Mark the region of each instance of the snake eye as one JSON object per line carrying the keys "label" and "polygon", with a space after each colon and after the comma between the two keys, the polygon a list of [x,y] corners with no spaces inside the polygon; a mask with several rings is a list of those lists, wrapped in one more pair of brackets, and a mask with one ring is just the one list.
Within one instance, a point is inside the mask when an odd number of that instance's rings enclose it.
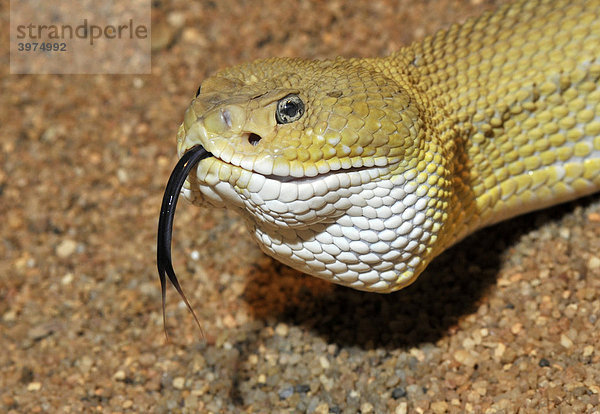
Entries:
{"label": "snake eye", "polygon": [[200,85],[197,90],[195,97],[197,98],[201,92],[201,85]]}
{"label": "snake eye", "polygon": [[276,120],[278,124],[285,124],[293,122],[301,118],[304,113],[305,109],[304,104],[300,97],[294,94],[290,94],[278,101],[277,105],[276,116]]}

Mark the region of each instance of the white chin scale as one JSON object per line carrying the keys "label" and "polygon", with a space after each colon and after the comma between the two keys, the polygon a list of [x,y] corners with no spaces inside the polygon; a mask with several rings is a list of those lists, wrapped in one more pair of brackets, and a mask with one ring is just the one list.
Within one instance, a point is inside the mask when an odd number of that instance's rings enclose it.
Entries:
{"label": "white chin scale", "polygon": [[238,180],[199,184],[196,191],[184,190],[184,195],[193,202],[206,201],[215,206],[234,207],[241,213],[261,248],[265,253],[290,266],[308,274],[357,289],[382,292],[394,290],[411,282],[432,235],[440,226],[427,214],[429,201],[426,185],[416,183],[412,173],[389,175],[388,168],[373,167],[353,170],[340,170],[311,178],[289,179],[252,173],[244,187],[238,186]]}

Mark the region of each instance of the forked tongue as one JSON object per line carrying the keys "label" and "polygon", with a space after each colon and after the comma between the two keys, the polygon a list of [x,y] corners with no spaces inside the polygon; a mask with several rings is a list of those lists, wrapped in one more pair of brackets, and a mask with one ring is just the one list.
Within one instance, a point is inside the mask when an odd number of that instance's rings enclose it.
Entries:
{"label": "forked tongue", "polygon": [[198,145],[193,147],[184,153],[173,170],[166,186],[162,202],[158,225],[157,244],[157,265],[161,286],[163,321],[163,325],[166,337],[168,338],[166,326],[165,305],[166,289],[166,274],[173,285],[194,317],[195,321],[200,329],[202,337],[205,336],[198,318],[183,291],[180,285],[172,265],[171,252],[171,245],[174,215],[180,192],[189,173],[202,159],[213,156],[210,152],[206,151],[202,146]]}

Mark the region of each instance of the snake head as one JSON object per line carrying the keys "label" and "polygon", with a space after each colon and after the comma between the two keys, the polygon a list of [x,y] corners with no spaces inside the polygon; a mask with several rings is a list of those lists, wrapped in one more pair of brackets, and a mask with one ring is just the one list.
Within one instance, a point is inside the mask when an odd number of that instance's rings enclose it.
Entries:
{"label": "snake head", "polygon": [[[199,145],[214,156],[200,161],[183,186],[183,195],[193,203],[234,209],[242,216],[262,250],[281,261],[306,273],[358,289],[390,292],[410,283],[425,265],[422,259],[444,218],[443,205],[448,197],[444,150],[434,140],[426,140],[430,126],[423,121],[420,99],[410,94],[405,86],[391,79],[385,70],[370,64],[370,60],[344,59],[317,61],[281,58],[262,60],[224,70],[205,80],[186,112],[177,136],[179,155]],[[437,163],[435,168],[428,167],[432,162]]]}
{"label": "snake head", "polygon": [[[250,188],[245,194],[257,193],[260,177],[272,178],[281,182],[307,180],[344,170],[392,166],[406,160],[419,135],[420,126],[414,104],[401,88],[382,74],[364,66],[359,60],[345,59],[314,61],[299,59],[267,59],[225,70],[204,81],[196,97],[186,111],[183,123],[178,132],[178,150],[181,156],[188,148],[201,145],[216,157],[202,163],[196,174],[197,182],[186,187],[185,196],[197,203],[208,202],[214,205],[246,208],[239,192]],[[280,119],[281,105],[286,103],[300,105],[303,111],[295,118]],[[276,190],[273,182],[262,188]]]}

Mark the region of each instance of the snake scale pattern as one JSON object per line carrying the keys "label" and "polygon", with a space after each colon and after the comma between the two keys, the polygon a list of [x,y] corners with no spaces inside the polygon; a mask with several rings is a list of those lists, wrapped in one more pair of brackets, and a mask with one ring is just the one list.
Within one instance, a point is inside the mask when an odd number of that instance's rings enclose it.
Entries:
{"label": "snake scale pattern", "polygon": [[194,204],[224,207],[240,213],[263,252],[300,271],[339,284],[366,291],[391,292],[411,284],[434,257],[475,230],[513,216],[596,192],[600,189],[600,0],[520,0],[434,35],[384,58],[313,60],[278,58],[260,60],[220,71],[204,81],[186,112],[177,136],[179,155],[189,156],[173,170],[172,183],[165,194],[159,232],[159,268],[164,294],[165,270],[182,294],[171,265],[170,250],[172,216],[179,191]]}

